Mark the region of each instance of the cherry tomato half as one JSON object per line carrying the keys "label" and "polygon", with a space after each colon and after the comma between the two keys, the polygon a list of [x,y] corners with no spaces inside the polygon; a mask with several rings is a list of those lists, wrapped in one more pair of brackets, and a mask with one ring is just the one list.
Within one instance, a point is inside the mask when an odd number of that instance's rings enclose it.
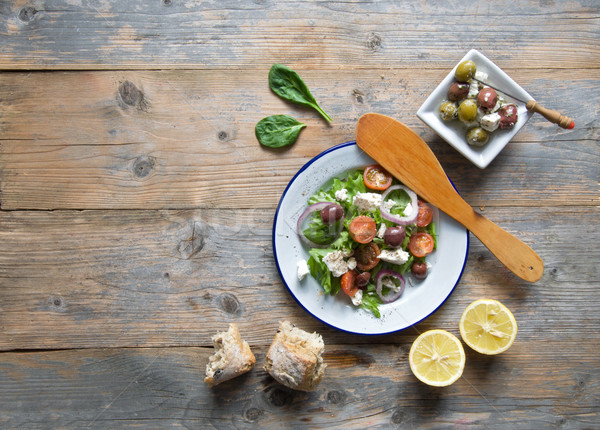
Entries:
{"label": "cherry tomato half", "polygon": [[353,297],[359,289],[356,283],[357,272],[354,270],[350,270],[343,274],[340,280],[341,286],[342,291],[348,295],[348,296]]}
{"label": "cherry tomato half", "polygon": [[354,241],[359,243],[364,244],[371,242],[375,236],[377,232],[376,224],[374,220],[368,216],[364,215],[355,217],[351,222],[348,228],[350,235]]}
{"label": "cherry tomato half", "polygon": [[432,222],[433,218],[433,209],[429,205],[422,201],[418,199],[418,208],[419,210],[416,222],[417,227],[426,227]]}
{"label": "cherry tomato half", "polygon": [[367,271],[371,269],[376,266],[379,261],[380,250],[376,243],[372,242],[359,246],[354,252],[354,256],[356,260],[358,269],[363,271]]}
{"label": "cherry tomato half", "polygon": [[409,243],[409,249],[412,254],[416,257],[424,257],[432,252],[434,247],[434,242],[433,238],[430,234],[423,232],[419,232],[411,236]]}
{"label": "cherry tomato half", "polygon": [[392,181],[392,176],[385,170],[381,166],[377,165],[371,165],[366,167],[363,174],[363,178],[366,186],[373,190],[377,190],[381,191],[387,189],[391,185]]}

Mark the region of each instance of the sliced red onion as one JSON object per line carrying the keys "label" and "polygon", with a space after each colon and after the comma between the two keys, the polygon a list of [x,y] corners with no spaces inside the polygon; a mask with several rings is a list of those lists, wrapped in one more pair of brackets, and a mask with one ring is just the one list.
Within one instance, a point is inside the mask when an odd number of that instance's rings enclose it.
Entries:
{"label": "sliced red onion", "polygon": [[[376,276],[376,291],[378,295],[384,303],[388,303],[392,302],[396,300],[402,295],[405,288],[405,280],[402,275],[395,271],[388,269],[383,269],[378,272]],[[400,285],[396,291],[391,290],[385,297],[382,293],[383,283],[383,277],[392,277],[400,281]]]}
{"label": "sliced red onion", "polygon": [[[418,214],[418,199],[417,195],[413,191],[406,187],[402,185],[396,185],[390,187],[382,194],[382,198],[380,206],[380,210],[382,217],[386,219],[399,225],[405,226],[412,224],[416,221]],[[385,209],[386,196],[387,197],[391,191],[392,192],[396,190],[403,190],[407,193],[411,200],[412,213],[408,216],[404,216],[404,217],[392,214]]]}
{"label": "sliced red onion", "polygon": [[338,223],[338,228],[335,235],[334,239],[330,242],[326,244],[318,244],[310,240],[303,234],[302,230],[302,226],[307,217],[315,211],[319,211],[332,204],[332,202],[318,202],[307,207],[305,211],[299,216],[297,223],[297,233],[300,239],[307,245],[313,248],[326,248],[334,241],[338,238],[340,233],[343,228],[344,224],[342,218]]}

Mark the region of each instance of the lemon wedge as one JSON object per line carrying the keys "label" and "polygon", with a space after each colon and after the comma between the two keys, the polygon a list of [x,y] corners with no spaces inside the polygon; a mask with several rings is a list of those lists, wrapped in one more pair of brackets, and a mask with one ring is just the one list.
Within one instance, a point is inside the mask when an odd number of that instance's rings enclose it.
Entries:
{"label": "lemon wedge", "polygon": [[481,299],[473,302],[466,308],[460,320],[459,326],[461,335],[464,342],[471,348],[480,353],[488,355],[495,355],[507,350],[513,343],[516,337],[517,331],[517,324],[515,318],[508,308],[498,301],[490,299]]}
{"label": "lemon wedge", "polygon": [[415,376],[420,380],[426,384],[439,387],[447,386],[453,383],[462,375],[465,364],[465,355],[464,350],[460,341],[457,337],[446,331],[437,329],[428,331],[420,335],[413,343],[410,350],[409,357],[410,368]]}

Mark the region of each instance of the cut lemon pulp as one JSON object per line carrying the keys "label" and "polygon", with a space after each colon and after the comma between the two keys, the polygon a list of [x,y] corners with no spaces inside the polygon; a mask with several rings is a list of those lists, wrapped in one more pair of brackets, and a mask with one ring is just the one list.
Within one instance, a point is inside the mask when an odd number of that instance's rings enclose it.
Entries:
{"label": "cut lemon pulp", "polygon": [[450,385],[454,382],[462,375],[465,364],[465,355],[464,350],[460,341],[457,337],[444,330],[431,330],[422,334],[414,341],[410,350],[409,357],[410,368],[415,376],[420,380],[428,385],[441,387]]}
{"label": "cut lemon pulp", "polygon": [[492,355],[498,354],[508,349],[515,340],[517,332],[517,323],[512,313],[501,303],[495,300],[489,299],[481,299],[472,303],[467,307],[462,316],[459,324],[461,336],[465,343],[474,350],[483,354]]}

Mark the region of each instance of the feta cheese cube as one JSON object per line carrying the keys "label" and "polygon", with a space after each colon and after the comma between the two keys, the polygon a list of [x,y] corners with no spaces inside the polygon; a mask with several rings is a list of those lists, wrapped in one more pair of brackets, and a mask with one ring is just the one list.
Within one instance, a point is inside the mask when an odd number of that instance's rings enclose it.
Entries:
{"label": "feta cheese cube", "polygon": [[401,249],[400,248],[393,250],[384,249],[380,253],[379,258],[384,261],[394,264],[400,265],[406,262],[409,258],[409,254]]}
{"label": "feta cheese cube", "polygon": [[385,234],[385,232],[387,229],[386,225],[383,222],[380,226],[376,235],[378,238],[383,239]]}
{"label": "feta cheese cube", "polygon": [[382,286],[387,288],[394,292],[397,292],[400,287],[400,285],[397,285],[392,279],[388,277],[384,277],[382,281]]}
{"label": "feta cheese cube", "polygon": [[470,79],[469,84],[470,84],[468,93],[467,98],[477,98],[477,96],[479,92],[479,84],[477,81],[471,80]]}
{"label": "feta cheese cube", "polygon": [[348,271],[348,263],[344,260],[351,255],[349,253],[341,251],[332,251],[323,257],[323,261],[331,272],[334,277],[339,277]]}
{"label": "feta cheese cube", "polygon": [[343,188],[335,192],[335,199],[338,201],[342,202],[346,200],[348,196],[348,192],[347,189]]}
{"label": "feta cheese cube", "polygon": [[358,306],[362,304],[363,292],[364,291],[359,289],[351,299],[353,304],[353,305]]}
{"label": "feta cheese cube", "polygon": [[404,212],[404,216],[407,217],[413,214],[414,208],[413,208],[411,203],[409,202],[406,206],[403,212]]}
{"label": "feta cheese cube", "polygon": [[383,204],[383,209],[389,213],[396,203],[393,199],[387,199]]}
{"label": "feta cheese cube", "polygon": [[297,275],[299,280],[302,281],[310,272],[309,267],[308,269],[307,261],[303,259],[302,259],[297,262]]}
{"label": "feta cheese cube", "polygon": [[360,212],[369,212],[373,211],[378,208],[381,204],[381,194],[373,193],[362,193],[358,192],[353,200],[353,204],[358,207]]}
{"label": "feta cheese cube", "polygon": [[474,75],[474,78],[484,82],[486,82],[488,77],[488,74],[484,72],[480,71],[477,70]]}
{"label": "feta cheese cube", "polygon": [[354,257],[350,257],[347,261],[347,269],[350,270],[354,270],[357,266],[357,262],[355,258]]}
{"label": "feta cheese cube", "polygon": [[486,115],[485,115],[481,118],[480,123],[481,127],[486,130],[490,132],[491,132],[495,131],[498,127],[500,122],[501,116],[497,113],[491,113]]}
{"label": "feta cheese cube", "polygon": [[497,102],[493,109],[492,108],[491,112],[496,112],[501,108],[504,103],[504,101],[499,97]]}

